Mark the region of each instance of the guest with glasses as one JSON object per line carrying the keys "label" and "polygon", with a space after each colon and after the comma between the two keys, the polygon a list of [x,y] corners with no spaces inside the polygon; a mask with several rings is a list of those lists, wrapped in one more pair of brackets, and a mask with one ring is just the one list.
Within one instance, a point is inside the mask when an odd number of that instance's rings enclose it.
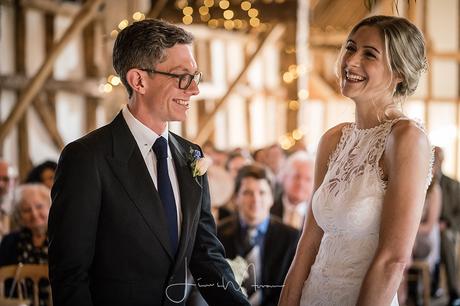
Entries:
{"label": "guest with glasses", "polygon": [[217,239],[214,220],[211,214],[208,181],[204,168],[196,165],[203,155],[200,147],[167,130],[169,121],[184,121],[191,104],[191,98],[199,94],[200,73],[192,53],[192,35],[184,30],[167,22],[151,19],[133,23],[119,33],[113,48],[113,65],[128,93],[128,103],[111,123],[66,146],[60,158],[52,191],[53,204],[50,212],[49,229],[49,247],[50,277],[54,304],[62,306],[71,305],[123,306],[138,305],[185,305],[186,274],[189,269],[194,278],[212,286],[200,287],[200,291],[210,305],[249,305],[235,280],[230,267],[224,257],[224,249]]}

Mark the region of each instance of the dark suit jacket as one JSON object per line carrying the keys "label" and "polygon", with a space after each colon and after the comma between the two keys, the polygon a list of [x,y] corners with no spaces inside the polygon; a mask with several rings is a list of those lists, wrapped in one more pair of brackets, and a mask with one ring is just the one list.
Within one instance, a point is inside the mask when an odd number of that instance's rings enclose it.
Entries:
{"label": "dark suit jacket", "polygon": [[[175,284],[184,283],[187,265],[196,279],[201,278],[202,283],[217,284],[213,287],[199,288],[211,305],[249,305],[243,295],[230,287],[225,290],[216,285],[223,282],[234,282],[233,274],[223,255],[224,251],[215,234],[215,226],[211,213],[207,175],[193,178],[188,159],[189,150],[201,148],[172,133],[169,134],[169,142],[179,185],[183,220],[177,255],[172,254],[165,218],[165,213],[159,197],[134,138],[120,112],[113,122],[66,146],[61,155],[52,192],[52,205],[49,218],[49,264],[54,306],[100,306],[183,305],[184,286]],[[175,305],[171,300],[181,301]]]}
{"label": "dark suit jacket", "polygon": [[[283,285],[287,273],[296,251],[297,244],[299,237],[299,231],[289,226],[284,224],[277,217],[271,217],[268,228],[264,238],[264,245],[262,257],[262,266],[261,285]],[[227,257],[232,259],[239,255],[244,257],[244,248],[242,238],[240,233],[241,229],[240,223],[237,216],[231,216],[224,220],[218,227],[217,233],[220,240],[225,248]],[[267,287],[262,289],[262,306],[277,306],[282,287],[277,287],[271,288]]]}
{"label": "dark suit jacket", "polygon": [[277,196],[275,198],[274,203],[271,208],[270,211],[271,214],[275,216],[276,216],[282,220],[283,218],[284,212],[284,208],[282,198],[284,193],[283,192],[279,192]]}
{"label": "dark suit jacket", "polygon": [[460,183],[456,180],[444,175],[443,174],[440,180],[440,184],[442,191],[442,204],[441,219],[447,221],[449,228],[455,231],[460,231]]}

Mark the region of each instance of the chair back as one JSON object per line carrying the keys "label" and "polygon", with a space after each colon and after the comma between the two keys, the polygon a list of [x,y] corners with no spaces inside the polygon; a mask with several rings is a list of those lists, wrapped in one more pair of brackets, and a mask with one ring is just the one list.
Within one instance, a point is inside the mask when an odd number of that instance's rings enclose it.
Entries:
{"label": "chair back", "polygon": [[[32,306],[39,306],[39,283],[41,279],[49,279],[48,272],[48,264],[19,264],[0,267],[0,297],[5,298],[11,297],[13,291],[15,287],[18,289],[18,295],[19,299],[23,299],[28,295],[25,291],[25,283],[28,278],[33,284],[33,295]],[[5,292],[5,282],[10,279],[13,281],[11,289],[11,292]],[[50,285],[49,288],[49,298],[48,305],[52,306],[51,292]]]}

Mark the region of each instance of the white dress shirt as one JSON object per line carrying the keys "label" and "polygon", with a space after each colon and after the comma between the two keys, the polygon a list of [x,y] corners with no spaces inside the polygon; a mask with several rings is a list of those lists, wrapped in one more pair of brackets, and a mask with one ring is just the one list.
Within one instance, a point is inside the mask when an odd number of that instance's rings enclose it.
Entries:
{"label": "white dress shirt", "polygon": [[177,213],[178,237],[180,239],[182,216],[180,200],[179,186],[169,144],[168,135],[168,125],[162,135],[157,134],[134,117],[126,105],[122,110],[122,114],[131,132],[135,139],[150,175],[154,184],[157,188],[157,161],[156,156],[152,149],[152,147],[158,137],[163,136],[168,142],[168,155],[167,162],[169,175],[174,195]]}
{"label": "white dress shirt", "polygon": [[283,214],[283,223],[287,224],[293,227],[298,229],[302,229],[303,225],[306,215],[308,204],[306,201],[299,203],[296,205],[291,203],[288,199],[286,195],[283,195],[282,200],[284,213]]}

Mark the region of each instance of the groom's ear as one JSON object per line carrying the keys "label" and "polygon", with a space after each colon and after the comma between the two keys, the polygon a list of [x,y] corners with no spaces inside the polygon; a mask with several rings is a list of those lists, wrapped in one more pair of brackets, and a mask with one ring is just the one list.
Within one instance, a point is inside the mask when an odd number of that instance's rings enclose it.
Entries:
{"label": "groom's ear", "polygon": [[126,75],[126,79],[128,83],[133,90],[134,91],[140,94],[145,94],[146,76],[147,72],[134,68],[133,68],[128,71]]}

